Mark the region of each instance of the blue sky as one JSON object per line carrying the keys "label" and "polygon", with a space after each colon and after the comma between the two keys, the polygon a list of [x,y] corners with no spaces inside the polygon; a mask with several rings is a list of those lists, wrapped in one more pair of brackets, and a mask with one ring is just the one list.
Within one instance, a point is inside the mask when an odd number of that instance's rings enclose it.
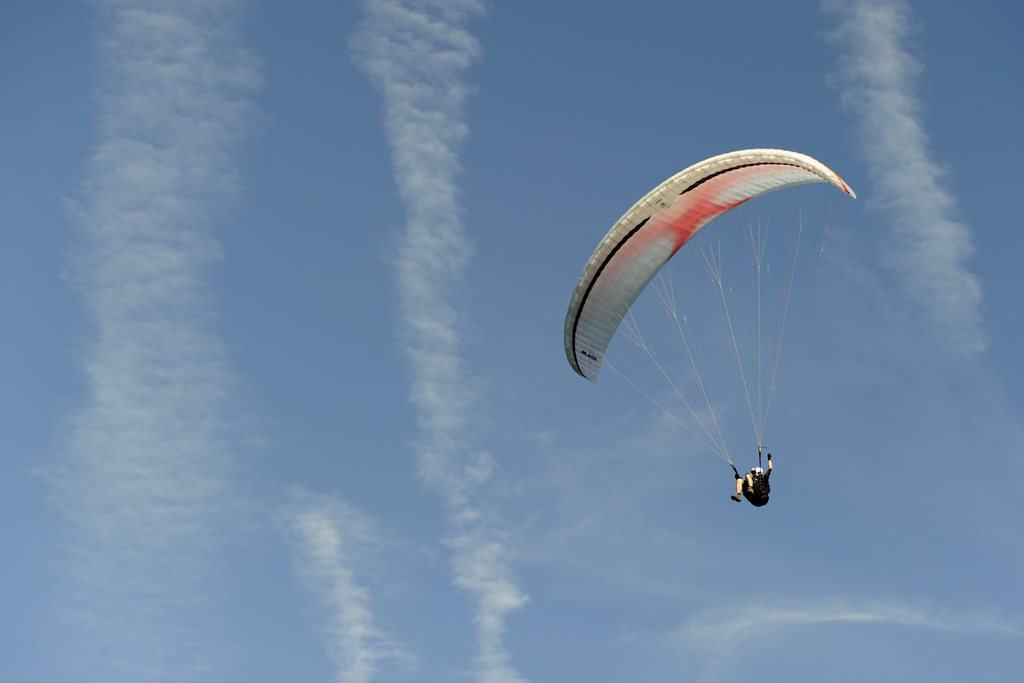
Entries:
{"label": "blue sky", "polygon": [[[0,503],[6,551],[0,574],[0,679],[16,681],[722,681],[750,672],[770,680],[1011,680],[1023,637],[1021,515],[1008,477],[1021,463],[1022,415],[1017,209],[1022,10],[1009,3],[632,3],[606,9],[580,3],[377,0],[346,2],[65,2],[10,0],[0,23],[0,218],[0,375],[3,427]],[[642,400],[605,391],[573,374],[564,358],[561,327],[573,285],[594,244],[634,201],[663,179],[704,157],[746,147],[790,148],[823,160],[857,190],[801,304],[772,417],[773,502],[761,510],[728,501],[732,473]],[[748,467],[750,449],[737,437],[733,457]]]}

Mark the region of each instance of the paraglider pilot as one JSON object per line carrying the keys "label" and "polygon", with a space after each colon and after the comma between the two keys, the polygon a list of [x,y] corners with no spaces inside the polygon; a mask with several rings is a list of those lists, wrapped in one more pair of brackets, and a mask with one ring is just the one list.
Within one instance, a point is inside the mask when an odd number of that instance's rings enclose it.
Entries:
{"label": "paraglider pilot", "polygon": [[[759,466],[754,468],[744,476],[740,475],[733,464],[732,466],[735,476],[736,492],[730,498],[739,503],[741,499],[741,494],[754,506],[761,507],[768,503],[770,492],[769,478],[773,468],[772,456],[769,452],[767,456],[768,462],[767,472]],[[760,461],[760,449],[759,447],[759,463]]]}

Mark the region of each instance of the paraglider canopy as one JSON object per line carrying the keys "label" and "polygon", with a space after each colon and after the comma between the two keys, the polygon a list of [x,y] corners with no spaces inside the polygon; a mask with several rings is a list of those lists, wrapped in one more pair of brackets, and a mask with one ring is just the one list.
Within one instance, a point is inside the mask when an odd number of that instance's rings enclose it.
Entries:
{"label": "paraglider canopy", "polygon": [[801,184],[820,182],[829,183],[851,197],[857,197],[852,189],[835,173],[819,161],[800,153],[774,149],[749,149],[715,156],[687,168],[663,182],[634,205],[615,223],[598,245],[585,266],[573,293],[565,321],[565,351],[570,365],[578,374],[592,381],[597,380],[608,346],[633,303],[655,275],[692,236],[717,217],[751,199],[772,191]]}

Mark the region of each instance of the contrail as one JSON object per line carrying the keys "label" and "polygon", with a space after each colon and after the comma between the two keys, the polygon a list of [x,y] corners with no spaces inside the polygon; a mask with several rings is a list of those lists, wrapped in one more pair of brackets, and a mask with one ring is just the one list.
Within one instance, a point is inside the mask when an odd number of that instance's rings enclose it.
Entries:
{"label": "contrail", "polygon": [[260,67],[241,43],[235,20],[238,3],[229,0],[172,3],[113,0],[95,2],[97,139],[78,200],[70,207],[81,237],[72,249],[71,281],[83,300],[91,334],[82,359],[88,399],[68,416],[57,460],[45,471],[52,502],[63,518],[59,566],[65,587],[61,615],[68,628],[60,656],[79,680],[192,681],[210,678],[217,638],[210,607],[223,526],[235,501],[231,487],[241,412],[234,407],[224,347],[214,330],[215,310],[206,275],[222,256],[212,232],[214,218],[227,210],[238,186],[233,156],[251,117],[250,95],[260,86]]}
{"label": "contrail", "polygon": [[458,150],[467,133],[463,110],[469,89],[461,76],[481,52],[477,41],[464,27],[474,17],[483,13],[483,4],[475,0],[367,0],[364,18],[353,43],[357,60],[383,98],[386,132],[393,159],[396,184],[407,209],[407,222],[397,260],[398,289],[404,324],[402,343],[413,370],[410,400],[415,407],[420,431],[417,447],[419,473],[426,484],[444,496],[454,530],[452,539],[454,582],[474,600],[478,643],[478,678],[486,683],[509,683],[523,681],[511,666],[503,641],[506,617],[528,599],[514,584],[506,546],[481,499],[481,488],[491,475],[490,457],[467,448],[465,431],[475,399],[461,364],[463,320],[454,302],[472,255],[457,198]]}
{"label": "contrail", "polygon": [[947,188],[946,172],[933,156],[921,117],[922,104],[915,93],[922,64],[903,47],[911,22],[911,9],[905,0],[859,0],[852,2],[825,1],[824,7],[839,18],[839,27],[831,36],[842,47],[839,74],[843,103],[858,115],[860,149],[869,167],[875,198],[892,223],[886,263],[898,273],[912,301],[924,311],[944,348],[972,352],[981,352],[988,346],[980,315],[982,288],[965,263],[972,254],[970,229],[956,219],[955,197]]}
{"label": "contrail", "polygon": [[372,680],[382,661],[391,660],[409,669],[414,662],[412,656],[403,651],[391,635],[376,628],[370,593],[357,578],[357,558],[365,547],[376,542],[379,533],[371,522],[340,500],[298,491],[292,498],[292,504],[284,521],[293,550],[293,562],[296,573],[306,589],[324,609],[326,620],[324,632],[327,640],[328,654],[337,667],[339,683],[367,683]]}

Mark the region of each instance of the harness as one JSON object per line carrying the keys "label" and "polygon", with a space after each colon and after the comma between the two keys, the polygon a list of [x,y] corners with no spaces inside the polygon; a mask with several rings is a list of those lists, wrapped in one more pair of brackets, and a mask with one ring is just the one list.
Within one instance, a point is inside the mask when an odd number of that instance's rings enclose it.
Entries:
{"label": "harness", "polygon": [[[760,466],[760,447],[759,450],[759,466],[753,469],[742,477],[736,469],[735,465],[731,465],[736,478],[743,481],[742,490],[743,496],[752,504],[758,507],[765,505],[768,501],[770,493],[770,484],[768,478]],[[750,476],[750,484],[747,483],[746,476]]]}
{"label": "harness", "polygon": [[758,507],[765,505],[768,501],[770,493],[770,487],[769,480],[760,472],[750,471],[751,483],[748,487],[745,476],[743,484],[743,493],[749,502]]}
{"label": "harness", "polygon": [[766,496],[770,493],[770,485],[769,480],[765,477],[763,473],[757,472],[751,472],[752,483],[750,487],[752,493],[757,494],[762,494]]}

